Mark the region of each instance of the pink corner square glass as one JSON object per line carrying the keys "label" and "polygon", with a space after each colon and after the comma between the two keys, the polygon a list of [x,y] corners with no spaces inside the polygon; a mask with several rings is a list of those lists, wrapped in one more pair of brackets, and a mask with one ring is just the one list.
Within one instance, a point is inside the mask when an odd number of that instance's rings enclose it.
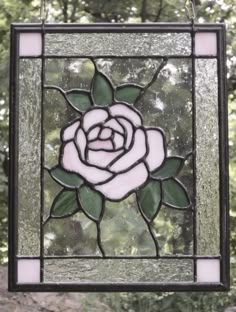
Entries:
{"label": "pink corner square glass", "polygon": [[216,56],[217,54],[217,38],[216,33],[212,32],[199,32],[195,34],[195,52],[196,56]]}
{"label": "pink corner square glass", "polygon": [[27,57],[28,56],[41,56],[42,54],[42,37],[41,33],[22,33],[20,34],[19,47],[19,55]]}
{"label": "pink corner square glass", "polygon": [[17,283],[20,284],[25,284],[40,283],[40,260],[30,259],[19,259],[17,263]]}
{"label": "pink corner square glass", "polygon": [[198,259],[197,262],[197,282],[204,283],[220,283],[220,261],[217,259]]}

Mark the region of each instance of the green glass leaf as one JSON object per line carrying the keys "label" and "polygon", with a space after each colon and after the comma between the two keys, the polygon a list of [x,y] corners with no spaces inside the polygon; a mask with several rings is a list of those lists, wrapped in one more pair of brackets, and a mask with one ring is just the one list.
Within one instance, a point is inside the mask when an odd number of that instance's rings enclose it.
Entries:
{"label": "green glass leaf", "polygon": [[124,85],[122,86],[117,88],[115,96],[117,101],[127,102],[128,103],[133,104],[141,92],[142,90],[142,88],[138,86],[134,85]]}
{"label": "green glass leaf", "polygon": [[185,208],[189,207],[190,203],[190,201],[187,193],[184,187],[178,180],[174,179],[169,179],[162,182],[163,198],[163,203],[167,205],[176,207],[177,208]]}
{"label": "green glass leaf", "polygon": [[67,98],[75,109],[81,111],[85,111],[92,106],[92,102],[88,92],[84,91],[75,90],[71,91],[66,92],[66,96]]}
{"label": "green glass leaf", "polygon": [[78,175],[77,174],[68,172],[61,168],[61,167],[58,166],[49,171],[52,178],[57,182],[63,186],[70,188],[77,188],[83,184],[83,179]]}
{"label": "green glass leaf", "polygon": [[111,105],[113,101],[113,90],[111,85],[108,79],[102,74],[97,72],[94,77],[92,89],[92,92],[95,104],[99,105],[100,106],[104,106]]}
{"label": "green glass leaf", "polygon": [[63,217],[70,216],[78,211],[78,204],[76,195],[76,191],[62,190],[55,198],[52,205],[51,211],[50,213],[51,217]]}
{"label": "green glass leaf", "polygon": [[138,197],[140,208],[147,219],[151,220],[155,215],[160,207],[161,201],[161,187],[160,182],[156,181],[151,181],[144,187],[138,191]]}
{"label": "green glass leaf", "polygon": [[97,220],[98,220],[101,214],[103,206],[103,199],[101,195],[99,193],[87,186],[82,186],[78,191],[78,197],[83,210],[90,216],[94,219]]}
{"label": "green glass leaf", "polygon": [[180,157],[171,157],[166,159],[163,166],[158,170],[152,173],[152,177],[153,176],[157,178],[168,178],[177,176],[178,174],[181,170],[184,164],[184,159]]}

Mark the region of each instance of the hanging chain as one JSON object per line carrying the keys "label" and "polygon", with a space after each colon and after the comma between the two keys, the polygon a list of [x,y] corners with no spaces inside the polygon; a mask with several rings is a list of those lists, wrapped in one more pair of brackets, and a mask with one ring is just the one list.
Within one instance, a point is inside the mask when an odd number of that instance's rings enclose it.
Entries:
{"label": "hanging chain", "polygon": [[47,20],[48,15],[47,4],[47,0],[41,0],[40,11],[40,19],[43,23],[44,22]]}
{"label": "hanging chain", "polygon": [[193,23],[196,18],[195,2],[194,0],[186,0],[185,5],[185,10],[187,18],[191,21],[192,21]]}

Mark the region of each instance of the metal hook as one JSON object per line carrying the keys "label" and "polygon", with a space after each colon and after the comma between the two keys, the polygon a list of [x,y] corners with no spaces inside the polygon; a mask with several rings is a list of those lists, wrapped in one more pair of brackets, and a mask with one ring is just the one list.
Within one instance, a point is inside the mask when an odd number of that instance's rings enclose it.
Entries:
{"label": "metal hook", "polygon": [[194,0],[193,0],[186,0],[185,5],[185,9],[186,15],[189,20],[194,21],[196,18],[195,2]]}
{"label": "metal hook", "polygon": [[40,19],[43,23],[44,22],[46,21],[48,16],[48,12],[46,0],[41,0],[40,11]]}

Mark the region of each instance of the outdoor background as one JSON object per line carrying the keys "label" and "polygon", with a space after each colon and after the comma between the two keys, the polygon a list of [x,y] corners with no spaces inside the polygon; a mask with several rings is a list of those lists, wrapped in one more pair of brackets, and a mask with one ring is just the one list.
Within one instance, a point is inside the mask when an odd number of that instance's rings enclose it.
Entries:
{"label": "outdoor background", "polygon": [[[229,100],[229,133],[230,155],[230,191],[231,207],[230,211],[231,221],[231,291],[227,293],[134,293],[74,294],[11,294],[7,293],[6,269],[7,265],[7,213],[8,147],[8,133],[9,99],[8,95],[9,83],[9,51],[10,23],[15,22],[39,22],[39,10],[40,0],[0,0],[0,262],[2,266],[0,270],[0,312],[23,311],[72,311],[135,311],[188,312],[197,311],[211,312],[236,311],[227,308],[236,306],[236,288],[234,284],[236,277],[236,269],[234,263],[236,259],[236,190],[235,186],[236,178],[236,73],[236,0],[217,0],[213,1],[201,0],[196,0],[197,22],[225,22],[227,26],[227,53]],[[98,0],[56,0],[48,2],[49,13],[48,22],[61,22],[70,23],[79,22],[83,23],[106,22],[187,22],[184,9],[185,0]]]}

